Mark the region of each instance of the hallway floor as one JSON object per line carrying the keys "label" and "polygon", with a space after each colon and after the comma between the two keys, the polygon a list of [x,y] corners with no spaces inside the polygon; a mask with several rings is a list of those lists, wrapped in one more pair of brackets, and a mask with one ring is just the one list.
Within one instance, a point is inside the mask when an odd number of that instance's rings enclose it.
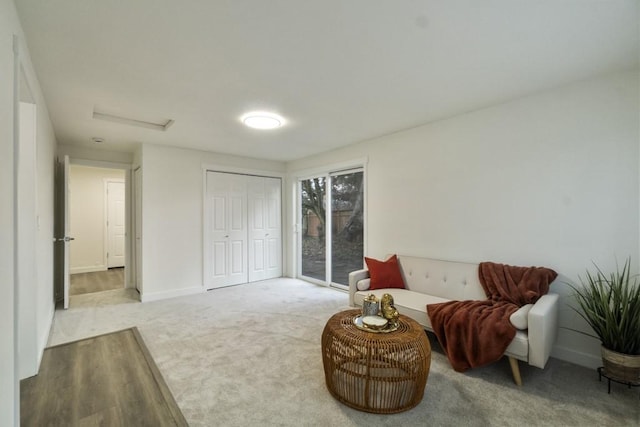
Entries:
{"label": "hallway floor", "polygon": [[105,291],[124,288],[124,267],[112,268],[105,271],[73,274],[70,277],[70,281],[69,296],[78,295]]}

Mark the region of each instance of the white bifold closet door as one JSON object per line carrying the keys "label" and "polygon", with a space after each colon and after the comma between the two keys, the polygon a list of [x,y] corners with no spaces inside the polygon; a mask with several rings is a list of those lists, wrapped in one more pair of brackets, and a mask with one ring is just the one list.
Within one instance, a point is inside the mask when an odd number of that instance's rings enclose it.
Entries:
{"label": "white bifold closet door", "polygon": [[279,178],[261,177],[208,171],[206,182],[205,219],[205,286],[209,289],[282,276],[281,183]]}
{"label": "white bifold closet door", "polygon": [[249,248],[248,262],[249,268],[249,282],[268,279],[282,276],[282,270],[281,205],[281,179],[250,176],[247,182],[248,194],[248,220]]}

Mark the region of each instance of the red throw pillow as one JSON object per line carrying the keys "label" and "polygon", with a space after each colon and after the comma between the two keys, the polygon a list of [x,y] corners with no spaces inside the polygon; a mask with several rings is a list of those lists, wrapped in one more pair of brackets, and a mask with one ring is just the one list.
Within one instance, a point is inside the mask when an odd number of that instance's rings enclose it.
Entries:
{"label": "red throw pillow", "polygon": [[381,261],[371,258],[364,258],[368,268],[370,276],[370,290],[389,288],[405,288],[405,284],[401,274],[396,254],[385,261]]}

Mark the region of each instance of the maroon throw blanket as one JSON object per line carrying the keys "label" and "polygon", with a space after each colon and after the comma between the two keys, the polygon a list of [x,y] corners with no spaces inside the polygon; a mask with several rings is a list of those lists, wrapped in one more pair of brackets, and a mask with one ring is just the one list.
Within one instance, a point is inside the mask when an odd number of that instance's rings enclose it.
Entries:
{"label": "maroon throw blanket", "polygon": [[542,267],[522,267],[486,262],[479,264],[479,279],[489,299],[482,301],[452,301],[445,303],[427,305],[427,311],[434,331],[453,368],[460,373],[472,368],[485,365],[499,360],[516,334],[516,330],[508,318],[523,305],[536,302],[540,297],[548,292],[549,285],[557,276],[555,271]]}

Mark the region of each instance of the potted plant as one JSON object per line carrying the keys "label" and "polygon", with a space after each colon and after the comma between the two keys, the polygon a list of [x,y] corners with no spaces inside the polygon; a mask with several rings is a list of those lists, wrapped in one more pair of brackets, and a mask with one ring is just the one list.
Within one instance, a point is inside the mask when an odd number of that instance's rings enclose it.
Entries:
{"label": "potted plant", "polygon": [[586,320],[602,343],[602,353],[604,374],[610,378],[619,381],[635,385],[640,384],[640,287],[637,276],[630,276],[630,258],[628,258],[622,269],[617,265],[616,270],[607,276],[595,263],[596,272],[592,273],[587,270],[585,279],[579,278],[582,286],[572,286],[578,307],[571,307]]}

